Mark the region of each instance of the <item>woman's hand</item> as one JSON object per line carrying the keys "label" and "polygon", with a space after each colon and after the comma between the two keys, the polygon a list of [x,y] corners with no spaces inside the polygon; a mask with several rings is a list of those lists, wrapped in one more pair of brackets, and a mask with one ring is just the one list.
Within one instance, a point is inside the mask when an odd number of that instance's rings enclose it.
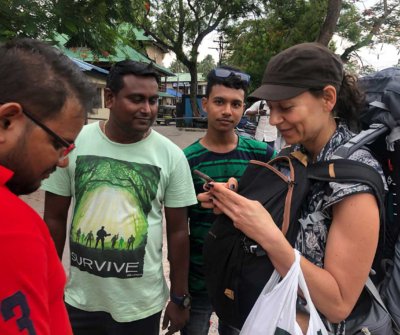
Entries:
{"label": "woman's hand", "polygon": [[[218,215],[223,213],[222,212],[222,211],[215,206],[212,200],[212,196],[210,192],[211,188],[217,183],[213,182],[211,183],[206,183],[203,185],[203,189],[207,192],[197,194],[197,198],[200,202],[202,207],[205,208],[209,209],[213,209],[214,214]],[[233,191],[237,191],[238,187],[238,183],[236,179],[232,177],[231,176],[226,183],[218,183],[229,189]]]}
{"label": "woman's hand", "polygon": [[230,178],[226,184],[222,183],[212,183],[208,184],[209,191],[198,195],[198,199],[203,207],[213,209],[215,213],[223,213],[230,217],[235,227],[243,232],[245,235],[261,244],[261,242],[277,234],[281,235],[279,228],[275,224],[272,218],[268,212],[258,201],[250,200],[234,192],[233,189],[237,191],[237,183],[234,178]]}

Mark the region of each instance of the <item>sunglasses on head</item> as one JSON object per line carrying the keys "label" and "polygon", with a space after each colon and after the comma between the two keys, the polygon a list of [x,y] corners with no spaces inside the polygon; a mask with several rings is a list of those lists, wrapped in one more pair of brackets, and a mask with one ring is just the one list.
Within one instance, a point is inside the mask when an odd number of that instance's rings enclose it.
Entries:
{"label": "sunglasses on head", "polygon": [[249,84],[250,80],[250,75],[240,72],[232,70],[221,68],[216,68],[213,70],[216,77],[223,78],[227,78],[231,76],[235,76],[240,78],[241,80],[247,84]]}
{"label": "sunglasses on head", "polygon": [[[61,147],[65,148],[62,152],[60,159],[61,160],[65,159],[70,152],[74,149],[75,149],[75,144],[67,141],[53,131],[35,117],[29,112],[21,105],[22,109],[22,113],[27,117],[34,123],[41,128],[53,138],[60,146]],[[5,103],[0,103],[0,104],[4,104]]]}

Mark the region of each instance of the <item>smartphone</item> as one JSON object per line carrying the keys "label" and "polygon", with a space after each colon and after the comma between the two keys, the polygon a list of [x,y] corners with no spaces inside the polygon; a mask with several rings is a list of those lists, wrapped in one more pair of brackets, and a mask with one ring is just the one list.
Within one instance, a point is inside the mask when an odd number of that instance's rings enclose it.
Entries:
{"label": "smartphone", "polygon": [[193,174],[194,173],[197,175],[203,180],[207,183],[214,182],[214,180],[210,177],[202,172],[198,170],[193,170]]}

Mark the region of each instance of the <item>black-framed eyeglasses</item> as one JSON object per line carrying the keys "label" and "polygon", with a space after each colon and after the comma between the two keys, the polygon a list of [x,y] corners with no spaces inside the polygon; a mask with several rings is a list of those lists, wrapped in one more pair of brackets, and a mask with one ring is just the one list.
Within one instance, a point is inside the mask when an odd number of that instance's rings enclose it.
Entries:
{"label": "black-framed eyeglasses", "polygon": [[75,149],[75,145],[73,142],[71,143],[67,141],[53,131],[40,121],[37,119],[29,112],[23,107],[22,108],[22,112],[33,122],[55,139],[58,144],[65,148],[60,159],[61,160],[67,157],[70,152],[74,149]]}
{"label": "black-framed eyeglasses", "polygon": [[250,75],[245,73],[240,72],[222,68],[215,68],[214,71],[215,76],[221,78],[227,78],[231,76],[235,76],[240,78],[241,80],[247,84],[249,84],[250,80]]}
{"label": "black-framed eyeglasses", "polygon": [[[69,153],[74,149],[75,149],[75,145],[73,142],[71,143],[64,139],[49,128],[35,117],[21,105],[23,114],[27,117],[34,123],[41,128],[53,138],[60,146],[65,148],[61,155],[60,160],[66,158]],[[4,102],[0,102],[0,104],[4,104]]]}

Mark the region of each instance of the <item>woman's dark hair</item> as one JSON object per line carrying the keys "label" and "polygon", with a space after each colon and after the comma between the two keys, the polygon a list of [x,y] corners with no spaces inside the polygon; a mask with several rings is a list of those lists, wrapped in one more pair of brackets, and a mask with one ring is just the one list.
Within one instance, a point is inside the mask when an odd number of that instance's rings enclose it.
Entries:
{"label": "woman's dark hair", "polygon": [[[344,73],[343,80],[341,86],[337,93],[337,101],[335,105],[333,110],[334,116],[340,118],[341,121],[345,122],[352,131],[357,132],[360,130],[360,112],[363,106],[365,97],[363,93],[359,88],[357,82],[357,78],[356,76]],[[318,90],[310,90],[310,93],[317,97],[321,96],[323,93],[322,89]]]}
{"label": "woman's dark hair", "polygon": [[115,63],[110,70],[109,74],[107,78],[107,82],[106,87],[110,89],[115,95],[122,89],[124,85],[123,78],[126,75],[133,75],[143,77],[152,77],[156,80],[159,85],[160,81],[160,77],[154,67],[152,63],[147,64],[130,60],[126,60]]}
{"label": "woman's dark hair", "polygon": [[223,65],[218,67],[218,68],[227,70],[232,71],[232,75],[225,77],[218,77],[215,73],[215,69],[210,71],[207,76],[207,83],[205,95],[207,97],[209,97],[213,86],[218,85],[222,85],[228,88],[238,89],[242,89],[246,94],[249,83],[244,81],[238,76],[234,75],[234,72],[242,73],[242,71],[236,68],[228,66]]}
{"label": "woman's dark hair", "polygon": [[65,55],[55,48],[41,41],[24,38],[10,41],[0,45],[0,103],[11,102],[18,102],[41,120],[53,118],[61,111],[67,99],[72,97],[77,99],[86,114],[92,108],[94,89],[80,69]]}

